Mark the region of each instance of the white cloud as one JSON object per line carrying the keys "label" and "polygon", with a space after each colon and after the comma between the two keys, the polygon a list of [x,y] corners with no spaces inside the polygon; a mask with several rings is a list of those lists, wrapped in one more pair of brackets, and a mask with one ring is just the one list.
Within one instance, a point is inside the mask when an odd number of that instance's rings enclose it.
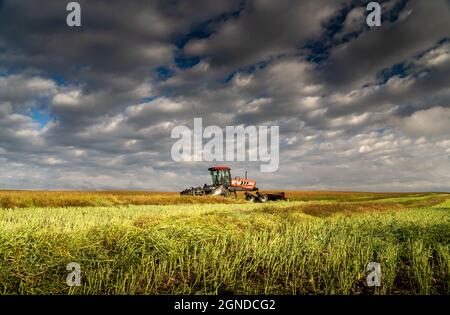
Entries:
{"label": "white cloud", "polygon": [[421,65],[435,67],[445,63],[448,63],[450,60],[450,43],[446,44],[438,47],[428,52],[418,60],[417,59],[416,64]]}
{"label": "white cloud", "polygon": [[81,101],[82,94],[81,90],[73,90],[69,91],[56,94],[53,98],[52,103],[57,106],[75,106],[80,104],[80,99]]}
{"label": "white cloud", "polygon": [[36,98],[45,97],[50,97],[57,92],[57,86],[55,82],[51,80],[42,77],[23,74],[14,74],[12,75],[0,76],[0,102],[7,102],[14,108],[27,108],[34,106]]}
{"label": "white cloud", "polygon": [[403,126],[406,132],[411,135],[420,137],[421,136],[439,136],[441,135],[450,137],[450,108],[445,108],[441,106],[437,106],[431,108],[414,112],[411,116],[405,118],[403,122]]}

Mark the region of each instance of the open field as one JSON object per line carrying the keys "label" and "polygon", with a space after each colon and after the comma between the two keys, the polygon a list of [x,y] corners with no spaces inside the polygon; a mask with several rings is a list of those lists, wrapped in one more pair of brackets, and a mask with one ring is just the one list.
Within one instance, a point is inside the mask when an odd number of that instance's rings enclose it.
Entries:
{"label": "open field", "polygon": [[[181,197],[173,193],[119,192],[32,192],[2,191],[0,197],[0,294],[363,294],[450,294],[450,194],[413,193],[287,192],[292,201],[261,204],[249,203],[241,199]],[[366,267],[369,262],[381,263],[382,285],[378,289],[366,286]],[[66,283],[66,265],[70,262],[80,263],[82,270],[82,282],[80,287],[69,288]]]}
{"label": "open field", "polygon": [[[238,200],[209,197],[195,198],[184,196],[180,196],[179,193],[171,192],[120,191],[17,191],[11,190],[9,191],[0,191],[0,208],[55,207],[86,207],[107,206],[130,205],[153,205],[215,203],[240,203],[244,202],[244,196],[241,192],[238,196]],[[402,197],[406,201],[410,199],[414,202],[421,199],[427,199],[432,195],[425,193],[377,193],[355,192],[310,191],[309,191],[285,191],[291,201],[373,201],[378,200],[389,201],[389,197],[399,202]],[[441,194],[434,194],[432,198],[439,198]]]}

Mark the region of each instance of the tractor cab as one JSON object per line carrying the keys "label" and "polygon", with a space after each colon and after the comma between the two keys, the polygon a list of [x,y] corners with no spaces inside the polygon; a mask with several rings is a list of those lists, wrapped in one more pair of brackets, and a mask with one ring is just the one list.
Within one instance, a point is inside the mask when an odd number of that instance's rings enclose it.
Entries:
{"label": "tractor cab", "polygon": [[215,166],[208,169],[209,170],[212,177],[212,182],[214,186],[217,186],[222,185],[225,187],[230,187],[231,185],[231,177],[230,168],[226,166]]}

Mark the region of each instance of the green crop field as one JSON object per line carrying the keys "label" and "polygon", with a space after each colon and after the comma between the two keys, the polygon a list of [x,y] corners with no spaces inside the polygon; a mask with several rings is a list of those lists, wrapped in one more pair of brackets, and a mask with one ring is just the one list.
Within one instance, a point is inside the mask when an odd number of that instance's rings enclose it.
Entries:
{"label": "green crop field", "polygon": [[[400,194],[313,192],[288,192],[291,202],[250,203],[240,199],[184,197],[169,193],[122,192],[30,192],[0,191],[0,294],[449,294],[450,234],[450,195],[434,193]],[[371,262],[379,262],[381,267],[381,287],[369,287],[366,282],[367,266]],[[70,261],[81,265],[81,286],[69,287],[65,281],[69,271],[65,268]]]}

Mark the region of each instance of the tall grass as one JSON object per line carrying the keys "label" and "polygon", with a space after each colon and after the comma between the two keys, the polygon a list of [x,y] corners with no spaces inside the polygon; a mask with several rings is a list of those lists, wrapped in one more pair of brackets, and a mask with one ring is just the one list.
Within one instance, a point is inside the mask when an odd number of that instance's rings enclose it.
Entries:
{"label": "tall grass", "polygon": [[[0,210],[0,293],[5,294],[275,294],[449,294],[450,219],[448,202],[432,207],[392,211],[375,207],[373,211],[367,210],[368,205],[364,202],[365,211],[360,214],[357,207],[349,212],[323,210],[321,201],[316,203],[316,213],[311,202],[298,202],[264,204],[207,204],[151,206],[61,208],[36,208]],[[369,262],[380,262],[382,274],[382,286],[378,288],[366,287],[366,267]],[[69,288],[65,282],[67,264],[72,261],[80,263],[82,270],[82,286]]]}

